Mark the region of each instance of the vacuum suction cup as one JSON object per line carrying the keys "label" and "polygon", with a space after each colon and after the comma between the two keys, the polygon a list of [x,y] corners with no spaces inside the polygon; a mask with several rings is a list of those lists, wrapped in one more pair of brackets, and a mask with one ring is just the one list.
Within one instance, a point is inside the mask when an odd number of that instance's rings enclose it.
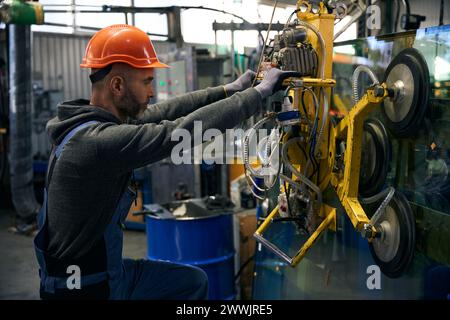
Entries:
{"label": "vacuum suction cup", "polygon": [[382,122],[377,119],[369,119],[365,121],[364,126],[361,161],[359,189],[359,194],[366,198],[371,197],[380,192],[384,186],[389,168],[389,165],[391,157],[391,144],[386,130]]}
{"label": "vacuum suction cup", "polygon": [[415,244],[415,220],[410,206],[406,198],[400,192],[396,191],[393,197],[375,226],[379,230],[379,234],[369,245],[370,251],[376,263],[384,274],[391,278],[396,278],[400,276],[407,270],[413,259]]}
{"label": "vacuum suction cup", "polygon": [[400,52],[392,61],[388,67],[385,74],[385,82],[393,94],[393,97],[386,99],[382,110],[388,127],[397,137],[404,137],[413,136],[418,130],[426,110],[429,97],[429,71],[425,60],[418,50],[412,48],[408,48]]}

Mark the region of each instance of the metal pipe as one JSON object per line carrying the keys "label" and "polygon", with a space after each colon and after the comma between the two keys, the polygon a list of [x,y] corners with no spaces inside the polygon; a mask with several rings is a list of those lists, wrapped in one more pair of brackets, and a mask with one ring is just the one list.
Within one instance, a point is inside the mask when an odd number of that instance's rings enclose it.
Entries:
{"label": "metal pipe", "polygon": [[[105,5],[101,6],[87,5],[78,5],[75,7],[80,7],[99,8],[94,10],[90,9],[82,10],[72,9],[68,10],[60,9],[55,9],[45,10],[45,13],[66,13],[70,12],[77,13],[119,13],[123,12],[132,13],[159,13],[166,14],[172,12],[175,8],[179,8],[184,10],[195,9],[213,11],[222,13],[230,15],[240,19],[247,23],[251,23],[241,16],[235,14],[230,12],[213,8],[206,7],[200,6],[180,6],[158,7],[140,7],[118,6]],[[46,8],[55,7],[64,7],[67,5],[45,5]]]}
{"label": "metal pipe", "polygon": [[[131,25],[135,26],[136,25],[135,16],[135,12],[132,12],[131,15]],[[135,0],[131,0],[131,7],[135,7]]]}
{"label": "metal pipe", "polygon": [[215,39],[215,43],[214,47],[215,49],[214,53],[215,51],[215,56],[213,57],[217,57],[218,55],[218,47],[217,34],[217,30],[214,30]]}
{"label": "metal pipe", "polygon": [[[81,30],[85,29],[87,30],[98,31],[102,29],[98,27],[94,27],[77,25],[77,30]],[[71,27],[73,26],[69,24],[55,23],[46,22],[44,25],[53,26],[67,27]],[[146,32],[148,36],[154,36],[167,37],[170,35],[166,34],[152,33]]]}
{"label": "metal pipe", "polygon": [[71,12],[72,18],[72,22],[73,32],[76,33],[77,31],[76,15],[75,12],[76,4],[76,0],[71,0],[71,6],[72,14]]}
{"label": "metal pipe", "polygon": [[31,44],[31,35],[30,26],[9,25],[9,71],[10,93],[9,101],[10,109],[10,146],[9,157],[12,200],[20,223],[30,224],[34,221],[39,210],[40,206],[36,199],[33,186],[33,166],[31,138],[32,126],[31,115],[32,105]]}
{"label": "metal pipe", "polygon": [[352,15],[352,17],[350,21],[347,22],[345,26],[341,28],[341,30],[337,32],[334,36],[333,40],[335,41],[342,33],[346,31],[348,27],[349,27],[361,17],[364,13],[367,7],[362,1],[359,1],[354,5],[357,6],[358,13]]}

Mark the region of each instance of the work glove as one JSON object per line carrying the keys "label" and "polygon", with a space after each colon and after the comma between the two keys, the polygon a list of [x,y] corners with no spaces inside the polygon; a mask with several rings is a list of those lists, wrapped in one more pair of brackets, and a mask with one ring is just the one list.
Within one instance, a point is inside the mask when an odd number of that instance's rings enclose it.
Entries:
{"label": "work glove", "polygon": [[251,87],[253,80],[256,76],[256,73],[251,70],[248,70],[233,82],[225,85],[224,88],[226,93],[228,97],[232,96],[234,93],[245,90],[246,89]]}
{"label": "work glove", "polygon": [[255,88],[260,94],[263,99],[269,97],[275,92],[282,89],[281,85],[282,85],[283,80],[291,76],[296,76],[297,74],[296,72],[288,71],[282,71],[276,68],[271,68],[266,74],[263,80]]}

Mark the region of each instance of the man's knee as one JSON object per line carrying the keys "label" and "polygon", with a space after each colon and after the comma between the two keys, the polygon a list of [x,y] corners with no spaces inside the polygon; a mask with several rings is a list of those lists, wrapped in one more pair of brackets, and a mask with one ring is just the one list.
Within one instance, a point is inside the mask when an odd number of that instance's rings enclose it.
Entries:
{"label": "man's knee", "polygon": [[193,291],[192,299],[198,300],[203,299],[207,299],[208,295],[208,278],[206,273],[201,269],[197,267],[192,267],[189,277],[194,292]]}

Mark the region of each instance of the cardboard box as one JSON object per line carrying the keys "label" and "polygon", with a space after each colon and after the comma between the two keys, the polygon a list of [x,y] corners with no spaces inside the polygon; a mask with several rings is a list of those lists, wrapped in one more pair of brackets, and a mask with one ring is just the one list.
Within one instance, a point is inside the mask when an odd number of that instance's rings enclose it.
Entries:
{"label": "cardboard box", "polygon": [[253,237],[253,235],[256,230],[256,209],[246,210],[236,214],[239,222],[239,257],[240,267],[242,268],[239,281],[240,285],[241,300],[250,300],[252,297],[252,289],[254,265],[254,255],[256,246],[256,242]]}
{"label": "cardboard box", "polygon": [[144,223],[144,215],[142,215],[134,216],[133,213],[136,212],[143,211],[143,201],[142,192],[139,188],[138,190],[136,202],[133,201],[133,202],[128,213],[126,220],[129,221],[135,222]]}

